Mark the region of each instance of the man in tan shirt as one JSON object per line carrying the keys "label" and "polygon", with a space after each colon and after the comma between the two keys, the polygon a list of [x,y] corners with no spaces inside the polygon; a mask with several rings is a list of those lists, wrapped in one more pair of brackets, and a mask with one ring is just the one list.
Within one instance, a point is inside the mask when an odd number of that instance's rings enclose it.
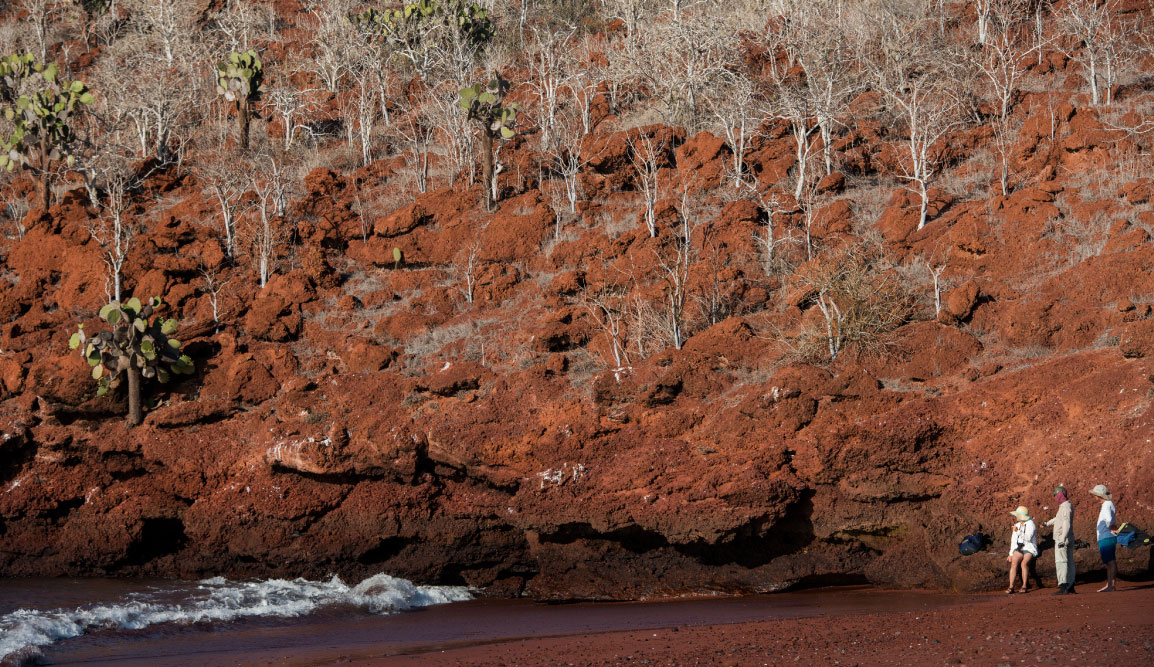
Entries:
{"label": "man in tan shirt", "polygon": [[1059,505],[1057,514],[1043,525],[1053,528],[1053,537],[1055,544],[1054,552],[1058,583],[1058,589],[1054,594],[1073,594],[1075,581],[1074,550],[1074,538],[1072,530],[1073,516],[1073,509],[1065,488],[1060,485],[1055,489],[1055,498]]}

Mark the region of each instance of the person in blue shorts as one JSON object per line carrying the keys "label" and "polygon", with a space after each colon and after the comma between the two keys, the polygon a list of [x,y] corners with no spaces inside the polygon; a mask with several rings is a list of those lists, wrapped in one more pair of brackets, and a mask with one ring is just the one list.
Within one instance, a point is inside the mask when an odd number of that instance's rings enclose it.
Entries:
{"label": "person in blue shorts", "polygon": [[1109,592],[1115,590],[1115,582],[1117,567],[1116,557],[1117,531],[1115,523],[1116,509],[1106,485],[1098,484],[1090,490],[1091,494],[1099,498],[1102,502],[1096,526],[1097,537],[1101,560],[1106,567],[1107,574],[1106,585],[1097,592]]}

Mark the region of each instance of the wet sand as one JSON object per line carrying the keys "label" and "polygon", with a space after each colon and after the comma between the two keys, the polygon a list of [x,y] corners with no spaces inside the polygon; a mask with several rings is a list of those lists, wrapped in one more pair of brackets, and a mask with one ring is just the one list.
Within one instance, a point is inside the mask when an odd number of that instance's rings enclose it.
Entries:
{"label": "wet sand", "polygon": [[391,656],[423,654],[433,656],[446,649],[514,644],[530,639],[611,636],[618,631],[646,631],[839,614],[858,614],[890,609],[921,611],[962,603],[972,597],[920,592],[879,591],[866,587],[843,587],[744,597],[718,597],[635,603],[540,604],[527,600],[483,600],[434,606],[396,614],[377,615],[339,605],[297,618],[263,617],[228,623],[160,624],[141,631],[101,630],[45,648],[45,660],[54,664],[172,665],[291,664],[299,665],[370,661]]}
{"label": "wet sand", "polygon": [[1020,595],[989,594],[931,610],[825,614],[818,617],[536,639],[368,661],[353,659],[356,663],[390,665],[744,665],[786,664],[853,665],[1032,665],[1036,664],[1089,665],[1154,665],[1154,584],[1122,584],[1115,593],[1096,594],[1097,585],[1081,586],[1077,596],[1054,596],[1051,588]]}
{"label": "wet sand", "polygon": [[49,664],[181,665],[317,665],[326,664],[417,665],[695,665],[830,664],[850,665],[1154,664],[1154,584],[1123,584],[1118,593],[1095,594],[1096,585],[1081,586],[1078,596],[1055,597],[1051,588],[1009,597],[1001,594],[966,595],[881,591],[866,588],[814,590],[745,598],[720,598],[644,603],[548,605],[526,601],[479,600],[384,616],[334,610],[298,619],[269,619],[211,627],[169,625],[146,633],[100,632],[48,648],[43,656]]}

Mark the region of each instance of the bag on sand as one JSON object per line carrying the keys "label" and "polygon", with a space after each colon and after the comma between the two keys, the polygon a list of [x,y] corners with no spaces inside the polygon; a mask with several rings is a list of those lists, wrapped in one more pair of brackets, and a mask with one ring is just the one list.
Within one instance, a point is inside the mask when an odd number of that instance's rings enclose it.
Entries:
{"label": "bag on sand", "polygon": [[1123,523],[1119,528],[1117,535],[1117,541],[1119,545],[1129,548],[1137,548],[1150,545],[1151,541],[1150,536],[1133,525],[1128,523]]}
{"label": "bag on sand", "polygon": [[958,547],[960,554],[964,556],[970,556],[984,549],[985,543],[984,537],[980,533],[968,535],[963,538]]}

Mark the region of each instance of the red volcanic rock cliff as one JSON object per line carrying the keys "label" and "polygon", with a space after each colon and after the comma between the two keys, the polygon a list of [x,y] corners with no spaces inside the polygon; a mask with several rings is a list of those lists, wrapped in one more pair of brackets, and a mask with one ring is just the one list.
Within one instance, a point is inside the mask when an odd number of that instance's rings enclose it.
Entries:
{"label": "red volcanic rock cliff", "polygon": [[[174,163],[150,174],[130,214],[140,229],[125,264],[125,293],[162,296],[198,369],[188,381],[146,388],[152,403],[141,426],[126,428],[122,393],[98,398],[86,365],[66,344],[77,323],[97,332],[106,285],[100,247],[86,229],[100,215],[76,183],[47,210],[33,208],[0,251],[0,575],[322,576],[386,572],[424,582],[469,584],[494,594],[562,598],[623,598],[711,591],[770,591],[807,583],[865,581],[887,586],[974,590],[1001,585],[1014,507],[1025,505],[1042,520],[1054,515],[1053,486],[1071,489],[1077,537],[1093,544],[1094,484],[1108,484],[1123,520],[1154,529],[1154,272],[1154,183],[1148,174],[1152,135],[1119,131],[1123,118],[1088,104],[1071,63],[1055,50],[1030,68],[1046,92],[1023,91],[1013,113],[1023,128],[1010,149],[1013,191],[1000,196],[988,127],[965,127],[948,136],[943,174],[930,189],[930,222],[917,230],[919,197],[891,178],[897,135],[874,118],[869,94],[836,146],[836,171],[822,179],[806,212],[792,197],[793,141],[782,124],[768,121],[750,145],[746,165],[762,195],[776,187],[782,265],[768,268],[757,244],[771,212],[753,193],[731,186],[732,148],[719,136],[653,124],[624,132],[599,93],[575,215],[555,205],[558,181],[541,172],[535,138],[522,134],[502,148],[502,198],[488,214],[463,178],[416,194],[406,159],[389,153],[366,167],[322,165],[308,171],[289,207],[293,238],[279,246],[270,282],[260,288],[250,256],[227,260],[205,175]],[[886,299],[893,326],[829,359],[817,274],[867,256],[871,272],[862,304]],[[695,224],[685,271],[684,343],[680,350],[661,337],[679,228]],[[655,239],[646,230],[635,150],[645,136],[660,143]],[[1136,127],[1154,100],[1148,78],[1118,92]],[[1148,549],[1119,550],[1122,576],[1149,576],[1153,562]],[[989,551],[960,557],[958,540],[980,530],[995,539]],[[1095,548],[1077,550],[1080,572],[1098,563]],[[1047,550],[1036,569],[1051,578],[1054,565]],[[255,123],[278,143],[283,126]],[[940,269],[940,308],[935,308],[933,272]],[[616,357],[612,318],[620,320]]]}

